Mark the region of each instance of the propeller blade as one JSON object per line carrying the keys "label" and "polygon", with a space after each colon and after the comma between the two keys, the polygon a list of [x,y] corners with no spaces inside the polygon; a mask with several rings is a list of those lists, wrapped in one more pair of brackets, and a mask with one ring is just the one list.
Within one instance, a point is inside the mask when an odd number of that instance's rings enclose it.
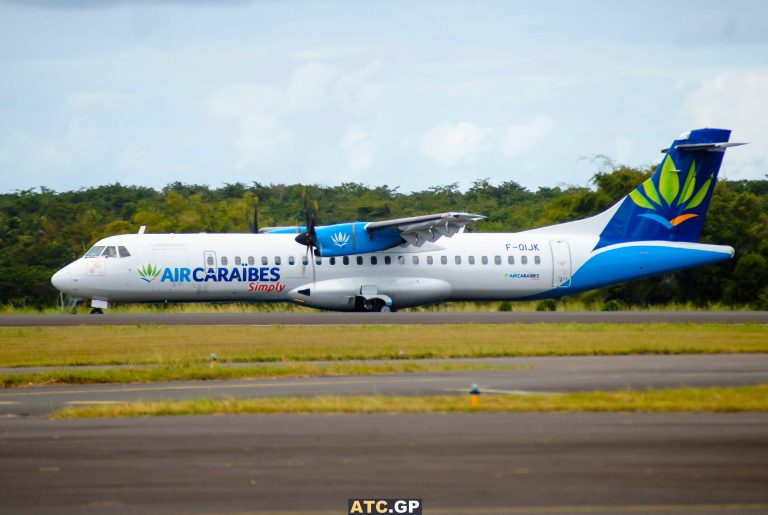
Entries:
{"label": "propeller blade", "polygon": [[258,210],[259,200],[258,196],[255,196],[254,199],[253,214],[253,218],[251,222],[251,209],[247,207],[246,210],[246,220],[249,232],[252,233],[258,233],[259,229],[258,220]]}

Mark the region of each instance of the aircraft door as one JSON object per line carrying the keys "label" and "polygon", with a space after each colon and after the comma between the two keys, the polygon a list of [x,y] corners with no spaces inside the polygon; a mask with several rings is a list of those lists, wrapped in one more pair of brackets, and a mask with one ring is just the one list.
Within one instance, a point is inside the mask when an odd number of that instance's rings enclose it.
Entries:
{"label": "aircraft door", "polygon": [[571,273],[572,275],[570,248],[567,241],[563,240],[551,240],[550,245],[552,254],[553,270],[553,286],[559,288],[568,288],[571,284]]}

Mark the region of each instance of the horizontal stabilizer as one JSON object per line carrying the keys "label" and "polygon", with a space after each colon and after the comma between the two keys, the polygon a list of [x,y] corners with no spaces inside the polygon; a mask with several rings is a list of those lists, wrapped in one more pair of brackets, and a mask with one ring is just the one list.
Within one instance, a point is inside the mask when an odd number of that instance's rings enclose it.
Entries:
{"label": "horizontal stabilizer", "polygon": [[[675,145],[674,148],[679,151],[710,151],[723,152],[726,148],[749,144],[744,142],[719,142],[717,143],[684,144]],[[661,153],[665,153],[669,151],[669,147],[661,150]]]}

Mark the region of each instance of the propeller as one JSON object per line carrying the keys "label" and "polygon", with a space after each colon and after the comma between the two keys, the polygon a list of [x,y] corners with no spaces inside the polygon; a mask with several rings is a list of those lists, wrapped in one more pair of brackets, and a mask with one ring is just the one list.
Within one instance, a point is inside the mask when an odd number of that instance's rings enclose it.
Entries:
{"label": "propeller", "polygon": [[317,248],[316,220],[315,213],[318,209],[318,205],[316,201],[313,202],[314,210],[310,215],[307,204],[307,191],[305,187],[302,193],[302,198],[305,223],[305,232],[298,234],[295,239],[296,242],[307,247],[307,257],[311,261],[313,290],[316,282],[315,257],[319,255]]}
{"label": "propeller", "polygon": [[252,222],[250,216],[250,208],[246,208],[246,216],[249,232],[254,233],[259,233],[258,216],[258,210],[259,200],[258,196],[254,196],[253,218]]}
{"label": "propeller", "polygon": [[306,246],[308,250],[313,249],[312,255],[317,255],[317,236],[315,228],[316,226],[316,218],[315,214],[318,209],[318,205],[316,201],[313,202],[314,208],[313,212],[310,215],[307,204],[307,191],[305,188],[302,193],[302,197],[305,223],[305,231],[296,236],[295,241]]}

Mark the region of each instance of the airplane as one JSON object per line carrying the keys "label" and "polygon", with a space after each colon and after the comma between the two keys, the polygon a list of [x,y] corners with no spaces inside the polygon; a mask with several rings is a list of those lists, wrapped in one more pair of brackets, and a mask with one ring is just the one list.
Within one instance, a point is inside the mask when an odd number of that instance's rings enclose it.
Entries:
{"label": "airplane", "polygon": [[686,132],[673,141],[653,175],[606,211],[585,219],[514,233],[466,233],[464,227],[485,217],[473,213],[452,212],[381,221],[315,226],[314,216],[306,218],[305,226],[266,228],[256,233],[149,234],[143,226],[137,234],[122,234],[101,239],[80,258],[56,272],[51,281],[57,289],[79,301],[90,300],[93,314],[100,314],[113,303],[176,302],[290,302],[323,310],[388,312],[404,308],[453,301],[516,301],[561,297],[609,285],[731,259],[735,250],[729,246],[698,243],[726,147],[744,144],[729,142],[730,130],[705,128]]}

